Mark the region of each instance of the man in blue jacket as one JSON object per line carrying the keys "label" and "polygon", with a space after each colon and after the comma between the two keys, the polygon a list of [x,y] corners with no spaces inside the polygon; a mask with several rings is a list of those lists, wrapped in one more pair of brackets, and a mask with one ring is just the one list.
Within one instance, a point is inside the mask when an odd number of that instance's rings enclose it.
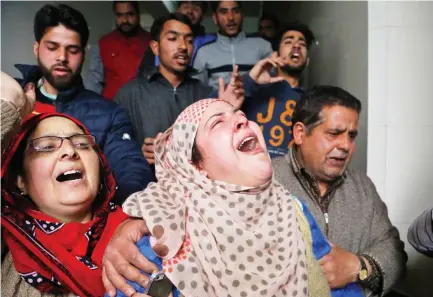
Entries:
{"label": "man in blue jacket", "polygon": [[[303,71],[307,66],[309,62],[309,56],[308,52],[314,40],[314,36],[310,29],[304,24],[298,22],[294,22],[289,24],[282,30],[282,34],[280,39],[278,52],[274,52],[271,58],[262,60],[254,66],[248,75],[244,75],[244,87],[247,94],[242,109],[246,114],[248,119],[254,121],[260,125],[265,139],[268,151],[271,157],[284,156],[292,145],[292,116],[297,102],[303,93],[303,89],[300,84],[300,78]],[[269,73],[271,67],[276,67],[276,77],[271,77]],[[281,64],[275,64],[275,61],[281,61]],[[264,77],[259,79],[259,73]]]}
{"label": "man in blue jacket", "polygon": [[132,140],[132,129],[131,124],[123,108],[117,104],[105,99],[94,92],[85,89],[80,75],[84,60],[85,50],[89,35],[88,25],[83,15],[78,11],[66,5],[44,5],[36,14],[34,24],[35,41],[33,50],[38,62],[39,66],[16,65],[23,75],[21,86],[34,82],[36,89],[36,96],[35,113],[54,111],[67,114],[76,118],[83,123],[96,138],[106,157],[113,172],[118,187],[115,198],[115,202],[120,204],[131,194],[145,188],[149,182],[154,180],[154,176],[142,154],[139,145]]}

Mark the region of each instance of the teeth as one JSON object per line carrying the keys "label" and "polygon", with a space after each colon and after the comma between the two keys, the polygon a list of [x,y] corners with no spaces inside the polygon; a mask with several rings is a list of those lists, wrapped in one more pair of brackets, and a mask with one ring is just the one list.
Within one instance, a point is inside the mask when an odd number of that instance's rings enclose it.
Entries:
{"label": "teeth", "polygon": [[82,172],[78,170],[70,170],[65,172],[62,174],[66,175],[80,173]]}
{"label": "teeth", "polygon": [[[254,137],[248,137],[244,139],[239,146],[238,149],[239,151],[242,148],[245,143],[251,140],[254,140]],[[250,142],[249,148],[250,150],[254,148],[255,142],[256,141],[251,141],[251,144]]]}

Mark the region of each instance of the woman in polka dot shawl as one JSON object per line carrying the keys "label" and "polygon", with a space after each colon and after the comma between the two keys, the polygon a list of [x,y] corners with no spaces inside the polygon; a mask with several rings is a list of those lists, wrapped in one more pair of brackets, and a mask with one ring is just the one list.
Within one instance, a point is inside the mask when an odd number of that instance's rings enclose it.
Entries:
{"label": "woman in polka dot shawl", "polygon": [[225,296],[330,296],[329,287],[312,254],[308,223],[303,215],[299,205],[284,188],[272,179],[272,167],[262,134],[257,124],[248,121],[241,111],[234,112],[233,107],[224,101],[205,99],[192,105],[182,112],[173,126],[157,139],[155,148],[157,183],[152,184],[144,191],[131,195],[123,205],[124,211],[131,216],[144,218],[152,234],[151,245],[162,247],[163,271],[185,297],[212,296],[218,297]]}

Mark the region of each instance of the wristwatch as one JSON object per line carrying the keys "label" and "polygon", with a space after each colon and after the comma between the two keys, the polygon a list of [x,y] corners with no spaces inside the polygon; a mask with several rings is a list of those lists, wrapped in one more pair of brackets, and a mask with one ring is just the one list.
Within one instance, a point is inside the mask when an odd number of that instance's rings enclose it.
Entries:
{"label": "wristwatch", "polygon": [[363,258],[359,256],[358,257],[358,258],[360,262],[361,266],[357,274],[357,281],[362,283],[363,282],[367,279],[368,275],[368,271],[367,266]]}

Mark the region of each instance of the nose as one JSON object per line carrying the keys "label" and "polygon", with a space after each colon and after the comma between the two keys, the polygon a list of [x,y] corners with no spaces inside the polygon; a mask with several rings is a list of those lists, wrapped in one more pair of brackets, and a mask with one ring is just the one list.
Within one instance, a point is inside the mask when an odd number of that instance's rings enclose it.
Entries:
{"label": "nose", "polygon": [[179,50],[184,51],[187,49],[187,44],[185,39],[183,38],[179,38],[178,46]]}
{"label": "nose", "polygon": [[351,147],[354,143],[353,139],[351,139],[349,135],[343,135],[340,140],[338,144],[338,148],[341,150],[342,150],[347,153],[348,152],[349,152]]}
{"label": "nose", "polygon": [[248,127],[248,121],[246,117],[242,115],[238,114],[235,114],[234,117],[234,131],[237,132],[242,129]]}
{"label": "nose", "polygon": [[232,21],[234,18],[234,13],[231,11],[230,10],[227,14],[228,20]]}
{"label": "nose", "polygon": [[73,146],[71,141],[68,139],[64,139],[59,150],[59,157],[61,160],[70,159],[78,159],[79,157],[76,151],[74,146]]}
{"label": "nose", "polygon": [[66,61],[66,57],[67,53],[66,54],[66,49],[62,47],[61,46],[58,50],[58,61],[62,62]]}

